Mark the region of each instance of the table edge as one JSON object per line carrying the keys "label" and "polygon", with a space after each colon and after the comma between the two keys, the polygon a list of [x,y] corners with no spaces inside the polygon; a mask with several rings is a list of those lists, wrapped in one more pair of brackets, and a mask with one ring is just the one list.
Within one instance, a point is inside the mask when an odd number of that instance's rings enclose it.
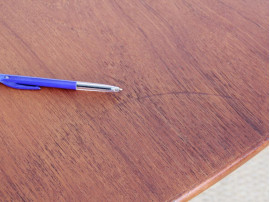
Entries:
{"label": "table edge", "polygon": [[195,187],[189,191],[187,191],[178,195],[173,198],[169,201],[187,201],[193,198],[201,193],[222,179],[231,173],[249,160],[269,145],[269,138],[267,135],[266,138],[261,142],[257,143],[257,145],[249,150],[242,156],[237,159],[229,165],[225,167],[220,171],[212,176],[201,183],[197,185],[195,185]]}

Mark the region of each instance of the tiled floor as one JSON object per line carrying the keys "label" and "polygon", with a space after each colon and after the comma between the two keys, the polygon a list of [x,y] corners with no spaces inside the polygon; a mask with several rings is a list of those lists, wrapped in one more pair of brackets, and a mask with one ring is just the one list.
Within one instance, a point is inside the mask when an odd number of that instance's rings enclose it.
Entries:
{"label": "tiled floor", "polygon": [[268,147],[262,151],[242,166],[216,184],[211,187],[207,190],[190,201],[193,202],[249,202],[269,202],[269,147]]}

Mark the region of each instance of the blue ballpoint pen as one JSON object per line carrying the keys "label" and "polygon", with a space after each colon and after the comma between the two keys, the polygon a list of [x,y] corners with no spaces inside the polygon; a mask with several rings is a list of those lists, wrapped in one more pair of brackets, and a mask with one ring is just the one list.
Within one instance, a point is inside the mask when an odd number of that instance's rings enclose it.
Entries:
{"label": "blue ballpoint pen", "polygon": [[102,84],[85,82],[75,81],[63,80],[44,78],[34,77],[24,76],[14,75],[0,74],[0,83],[12,88],[28,90],[40,90],[40,87],[45,87],[58,88],[76,90],[94,91],[103,92],[118,92],[122,90],[121,88],[114,86]]}

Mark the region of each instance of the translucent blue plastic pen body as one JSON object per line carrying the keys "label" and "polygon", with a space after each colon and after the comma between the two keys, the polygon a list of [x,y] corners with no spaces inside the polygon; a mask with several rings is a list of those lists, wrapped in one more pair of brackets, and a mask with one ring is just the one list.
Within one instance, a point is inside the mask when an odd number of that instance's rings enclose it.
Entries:
{"label": "translucent blue plastic pen body", "polygon": [[60,88],[64,89],[79,90],[91,91],[106,92],[118,92],[122,90],[121,88],[114,86],[103,84],[76,81],[62,80],[56,79],[42,78],[36,77],[22,76],[14,75],[0,74],[0,82],[6,86],[18,89],[31,90],[39,90],[41,86],[42,87]]}

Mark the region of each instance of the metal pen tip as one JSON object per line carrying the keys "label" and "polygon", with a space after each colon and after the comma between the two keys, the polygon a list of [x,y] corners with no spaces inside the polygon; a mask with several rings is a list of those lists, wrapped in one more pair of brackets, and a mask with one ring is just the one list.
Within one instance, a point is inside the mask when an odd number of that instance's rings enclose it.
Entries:
{"label": "metal pen tip", "polygon": [[118,87],[113,87],[111,88],[113,92],[119,92],[123,90],[124,89],[122,89]]}

